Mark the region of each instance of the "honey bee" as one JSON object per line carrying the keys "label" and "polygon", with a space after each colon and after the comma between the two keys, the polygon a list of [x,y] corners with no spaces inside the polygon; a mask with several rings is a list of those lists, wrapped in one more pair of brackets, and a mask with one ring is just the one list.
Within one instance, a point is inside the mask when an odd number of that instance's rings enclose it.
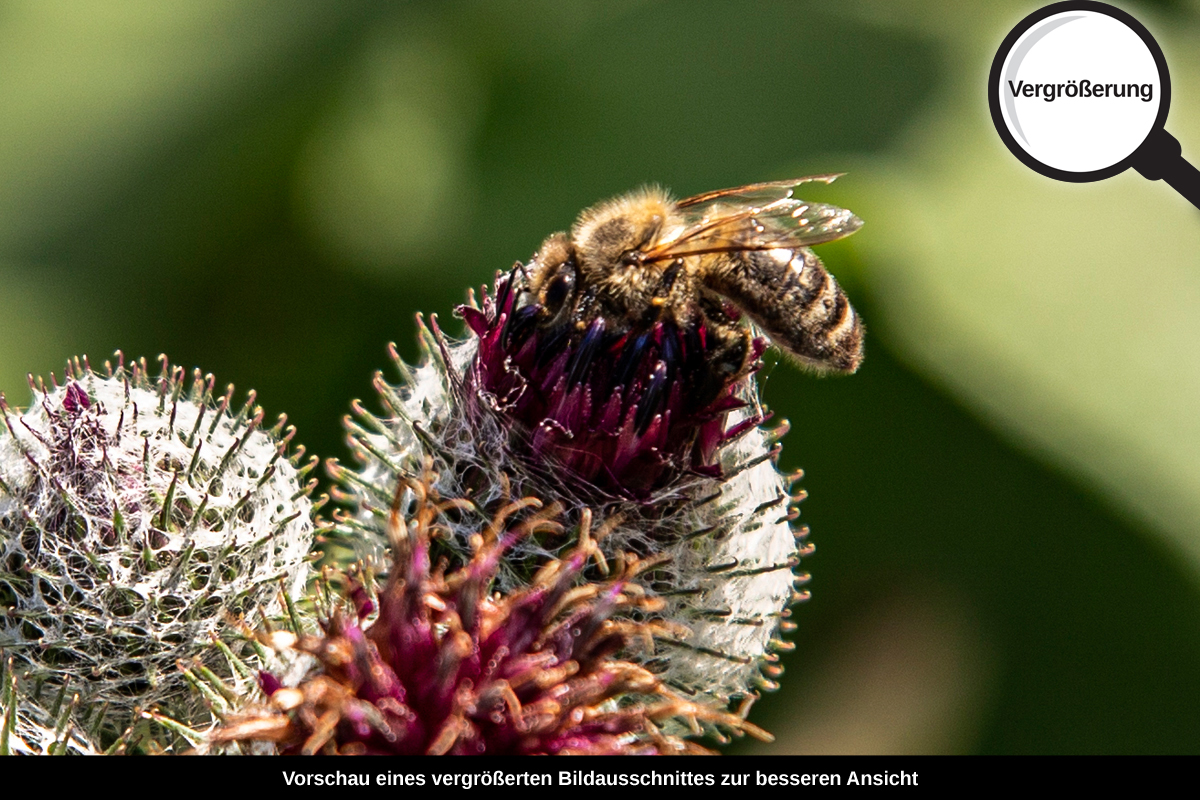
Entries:
{"label": "honey bee", "polygon": [[861,220],[846,209],[794,198],[794,189],[807,182],[830,183],[838,175],[822,175],[718,190],[675,201],[665,190],[652,186],[599,204],[582,212],[569,233],[550,235],[527,267],[527,290],[537,301],[548,325],[573,324],[580,332],[602,316],[612,332],[644,330],[658,322],[671,322],[681,330],[702,330],[709,367],[721,381],[746,373],[755,355],[751,343],[756,334],[740,320],[743,314],[776,345],[803,366],[819,372],[853,373],[861,363],[863,328],[846,295],[809,247],[849,236],[861,226]]}

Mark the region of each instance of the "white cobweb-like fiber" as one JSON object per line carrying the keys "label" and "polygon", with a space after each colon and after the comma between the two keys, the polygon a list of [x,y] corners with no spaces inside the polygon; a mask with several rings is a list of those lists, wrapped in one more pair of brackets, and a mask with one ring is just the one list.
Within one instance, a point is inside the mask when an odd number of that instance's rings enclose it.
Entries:
{"label": "white cobweb-like fiber", "polygon": [[281,589],[294,599],[304,591],[314,527],[305,467],[287,453],[291,429],[261,430],[262,412],[249,401],[239,412],[229,406],[233,388],[214,401],[211,378],[196,374],[190,386],[164,362],[162,377],[148,378],[144,361],[100,375],[76,361],[63,386],[37,387],[32,405],[22,413],[4,406],[0,435],[0,647],[36,680],[82,693],[84,712],[102,704],[107,709],[96,730],[119,731],[142,709],[159,706],[178,719],[194,722],[201,706],[177,668],[177,661],[215,656],[211,643],[238,614],[278,614]]}
{"label": "white cobweb-like fiber", "polygon": [[[644,662],[675,688],[723,705],[764,688],[774,688],[776,651],[789,648],[779,637],[790,604],[800,597],[794,587],[800,551],[787,489],[789,481],[775,467],[774,437],[770,431],[753,427],[721,449],[722,478],[685,475],[643,503],[619,499],[606,503],[588,502],[595,515],[595,528],[611,528],[600,543],[607,556],[623,550],[669,557],[646,587],[666,602],[660,617],[679,633],[657,639],[654,653],[640,655]],[[361,464],[356,474],[343,469],[342,480],[354,505],[353,532],[378,556],[387,541],[382,534],[401,476],[418,474],[425,455],[433,456],[439,475],[438,489],[444,497],[474,496],[482,508],[494,500],[535,496],[547,504],[558,501],[576,521],[583,503],[556,474],[553,465],[535,465],[509,451],[503,421],[491,415],[469,414],[456,401],[451,375],[461,378],[476,352],[473,340],[427,348],[423,364],[415,369],[398,362],[404,379],[398,387],[376,380],[386,413],[382,419],[358,409],[357,418],[349,423],[350,441]],[[565,542],[521,542],[501,578],[501,591],[512,589],[528,575],[528,564]],[[460,550],[485,518],[445,520]],[[464,476],[482,473],[507,478],[465,486]],[[742,392],[750,410],[759,407],[752,377]],[[730,427],[751,412],[741,409],[730,413]]]}
{"label": "white cobweb-like fiber", "polygon": [[0,667],[0,754],[23,755],[52,755],[56,754],[97,755],[101,750],[83,731],[70,720],[71,699],[60,694],[53,703],[40,703],[23,696],[18,690],[16,677]]}

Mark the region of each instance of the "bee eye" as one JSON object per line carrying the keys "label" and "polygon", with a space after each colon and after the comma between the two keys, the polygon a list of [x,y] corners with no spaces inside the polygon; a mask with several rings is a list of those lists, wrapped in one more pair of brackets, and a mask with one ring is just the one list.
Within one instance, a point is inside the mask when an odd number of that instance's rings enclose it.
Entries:
{"label": "bee eye", "polygon": [[575,282],[573,271],[569,269],[562,269],[550,280],[543,291],[541,301],[543,306],[552,314],[557,314],[572,292]]}

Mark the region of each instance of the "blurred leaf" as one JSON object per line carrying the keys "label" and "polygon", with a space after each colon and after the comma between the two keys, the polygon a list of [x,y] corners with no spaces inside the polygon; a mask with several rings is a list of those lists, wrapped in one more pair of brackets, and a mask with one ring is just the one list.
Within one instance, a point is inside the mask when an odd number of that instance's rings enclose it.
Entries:
{"label": "blurred leaf", "polygon": [[915,590],[911,587],[886,594],[864,609],[854,609],[834,641],[813,659],[817,664],[807,674],[804,713],[783,719],[772,729],[777,741],[755,749],[763,754],[899,754],[970,752],[978,738],[987,706],[994,700],[992,685],[997,666],[994,651],[970,613],[971,602],[966,597],[932,587]]}
{"label": "blurred leaf", "polygon": [[318,129],[301,164],[301,209],[333,258],[384,272],[413,261],[444,254],[448,231],[468,226],[475,203],[463,201],[473,197],[470,163],[476,125],[482,111],[483,95],[470,61],[448,29],[408,16],[373,34],[351,71],[337,111]]}
{"label": "blurred leaf", "polygon": [[[1031,172],[1006,151],[993,129],[981,89],[993,52],[956,47],[988,38],[971,31],[947,43],[959,75],[893,156],[857,170],[871,186],[858,208],[869,224],[854,240],[867,265],[866,280],[883,313],[883,333],[914,362],[1027,447],[1063,465],[1110,499],[1163,531],[1200,566],[1200,318],[1200,213],[1163,183],[1149,183],[1132,171],[1098,184],[1062,184]],[[1169,124],[1194,162],[1200,157],[1200,44],[1194,29],[1169,29],[1142,15],[1164,44],[1175,83]]]}
{"label": "blurred leaf", "polygon": [[[75,352],[73,348],[94,332],[92,315],[79,313],[67,299],[62,274],[45,269],[34,272],[26,266],[0,262],[0,391],[5,393],[10,404],[20,407],[27,406],[31,395],[26,386],[27,374],[46,375],[52,370],[61,375],[66,359]],[[101,364],[106,353],[97,353],[97,364]]]}
{"label": "blurred leaf", "polygon": [[359,5],[321,1],[302,4],[243,3],[232,0],[133,0],[121,3],[72,3],[55,0],[17,0],[0,8],[0,167],[0,253],[34,248],[110,205],[147,162],[161,155],[172,141],[210,123],[215,109],[247,99],[264,86],[285,76],[290,62],[318,29],[336,28],[336,20]]}

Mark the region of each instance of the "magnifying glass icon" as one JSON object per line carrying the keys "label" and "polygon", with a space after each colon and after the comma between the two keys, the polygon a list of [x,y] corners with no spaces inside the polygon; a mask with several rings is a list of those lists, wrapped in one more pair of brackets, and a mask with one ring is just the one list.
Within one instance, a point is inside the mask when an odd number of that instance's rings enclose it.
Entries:
{"label": "magnifying glass icon", "polygon": [[1163,52],[1146,28],[1128,13],[1104,3],[1078,0],[1051,4],[1024,18],[1006,37],[994,59],[989,79],[989,101],[994,124],[1007,147],[1028,167],[1051,178],[1071,182],[1091,182],[1111,177],[1132,167],[1149,180],[1163,180],[1200,209],[1200,172],[1183,158],[1181,145],[1164,127],[1170,104],[1171,82]]}

